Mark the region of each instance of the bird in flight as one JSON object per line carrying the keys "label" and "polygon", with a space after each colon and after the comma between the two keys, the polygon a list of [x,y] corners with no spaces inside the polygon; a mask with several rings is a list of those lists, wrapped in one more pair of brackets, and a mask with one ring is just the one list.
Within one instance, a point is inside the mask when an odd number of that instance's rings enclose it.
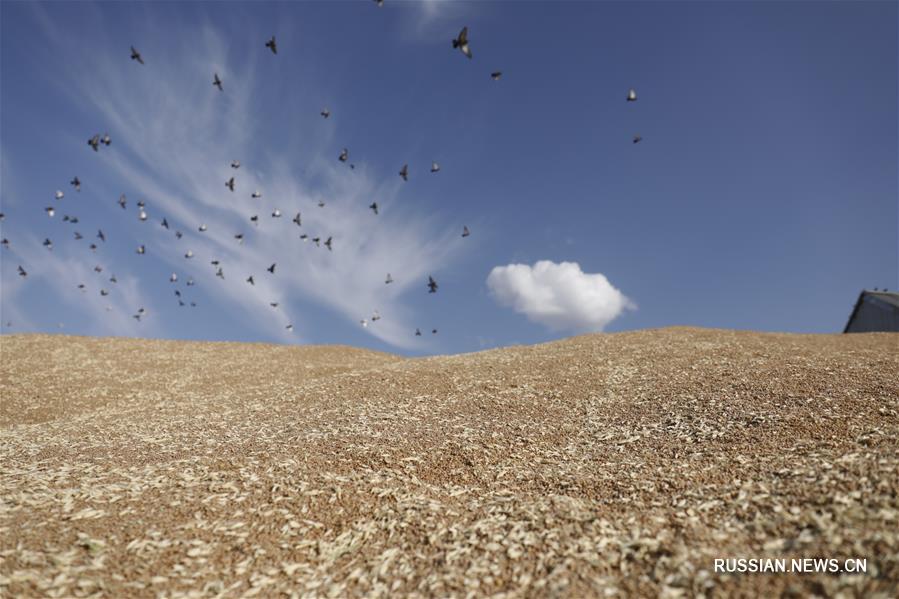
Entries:
{"label": "bird in flight", "polygon": [[23,277],[27,277],[27,273],[20,264],[18,267],[18,272],[19,276]]}
{"label": "bird in flight", "polygon": [[83,237],[79,232],[75,231],[74,234],[74,238],[75,240],[79,240],[83,239]]}
{"label": "bird in flight", "polygon": [[496,81],[500,79],[502,75],[502,71],[491,72],[491,78]]}
{"label": "bird in flight", "polygon": [[227,186],[233,193],[235,182],[234,177],[231,177],[225,184],[226,188]]}
{"label": "bird in flight", "polygon": [[399,172],[399,174],[403,179],[404,181],[408,181],[408,165],[404,164],[402,168]]}
{"label": "bird in flight", "polygon": [[55,209],[52,207],[49,207],[45,208],[45,212],[49,215],[48,216],[52,218],[53,217],[55,213]]}
{"label": "bird in flight", "polygon": [[635,135],[633,138],[633,143],[636,144],[642,141],[642,136],[639,135]]}
{"label": "bird in flight", "polygon": [[245,281],[252,285],[255,285],[253,276],[251,274]]}
{"label": "bird in flight", "polygon": [[198,227],[198,231],[200,232],[204,232],[207,231],[207,226],[206,224],[202,224]]}
{"label": "bird in flight", "polygon": [[467,226],[463,226],[463,230],[462,235],[463,238],[466,237],[470,236],[470,232]]}
{"label": "bird in flight", "polygon": [[275,273],[276,263],[273,263],[269,268],[268,266],[267,271],[273,274]]}
{"label": "bird in flight", "polygon": [[416,328],[415,332],[415,336],[421,336],[421,334],[420,329]]}
{"label": "bird in flight", "polygon": [[231,167],[235,169],[238,169],[240,166],[240,162],[237,160],[233,160],[231,163]]}
{"label": "bird in flight", "polygon": [[63,199],[64,195],[64,192],[60,190],[57,190],[54,196],[56,200],[60,200]]}
{"label": "bird in flight", "polygon": [[127,208],[126,207],[127,200],[125,194],[122,194],[119,199],[118,202],[119,206],[123,209]]}
{"label": "bird in flight", "polygon": [[461,30],[456,39],[452,40],[453,48],[459,48],[461,52],[465,55],[470,59],[472,58],[472,54],[469,47],[468,38],[468,30],[467,26]]}
{"label": "bird in flight", "polygon": [[270,48],[273,54],[277,54],[277,47],[276,42],[274,34],[269,41],[265,43],[266,47]]}
{"label": "bird in flight", "polygon": [[344,148],[341,153],[340,152],[339,159],[340,161],[345,163],[348,159],[348,149]]}
{"label": "bird in flight", "polygon": [[330,113],[331,114],[329,109],[325,108],[320,113],[321,116],[326,119],[330,117]]}
{"label": "bird in flight", "polygon": [[96,134],[87,141],[88,145],[90,145],[95,152],[99,150],[100,138],[99,134]]}
{"label": "bird in flight", "polygon": [[214,77],[213,85],[217,87],[219,91],[223,91],[223,89],[222,82],[217,73],[216,74],[215,72]]}
{"label": "bird in flight", "polygon": [[45,238],[43,245],[48,248],[47,249],[52,251],[53,246],[52,242],[49,238]]}
{"label": "bird in flight", "polygon": [[324,244],[330,252],[332,249],[332,237],[329,236],[325,242]]}
{"label": "bird in flight", "polygon": [[192,259],[194,255],[195,254],[191,251],[193,250],[189,250],[185,253],[184,258],[187,259]]}
{"label": "bird in flight", "polygon": [[290,332],[292,332],[294,328],[292,324],[288,324],[285,328]]}
{"label": "bird in flight", "polygon": [[389,284],[393,282],[393,279],[390,273],[387,273],[386,279],[385,280],[385,284]]}
{"label": "bird in flight", "polygon": [[637,95],[635,90],[634,89],[630,89],[626,98],[628,102],[632,102],[637,101]]}
{"label": "bird in flight", "polygon": [[440,166],[437,162],[432,162],[431,168],[430,171],[431,173],[435,173],[440,171]]}
{"label": "bird in flight", "polygon": [[70,182],[70,184],[74,187],[77,192],[80,192],[81,188],[81,183],[78,177],[76,175]]}
{"label": "bird in flight", "polygon": [[103,137],[101,138],[101,142],[108,147],[109,146],[111,145],[111,139],[108,133],[105,133]]}
{"label": "bird in flight", "polygon": [[178,278],[177,274],[176,273],[172,273],[169,279],[170,282],[177,282]]}
{"label": "bird in flight", "polygon": [[369,207],[374,213],[376,215],[378,215],[379,214],[377,202],[373,202]]}
{"label": "bird in flight", "polygon": [[141,55],[134,47],[135,46],[131,46],[131,59],[138,61],[143,66],[144,62]]}
{"label": "bird in flight", "polygon": [[322,200],[321,199],[318,203],[318,207],[323,208],[325,206],[325,202]]}
{"label": "bird in flight", "polygon": [[254,215],[250,217],[250,221],[256,226],[258,226],[258,215]]}
{"label": "bird in flight", "polygon": [[237,234],[233,237],[241,244],[243,243],[244,235],[242,234]]}
{"label": "bird in flight", "polygon": [[170,228],[166,218],[162,218],[164,219],[161,222],[161,226],[164,228],[168,229]]}
{"label": "bird in flight", "polygon": [[297,226],[301,226],[302,224],[301,217],[301,213],[297,212],[296,216],[292,219],[292,223],[293,221]]}
{"label": "bird in flight", "polygon": [[437,282],[434,280],[432,276],[429,276],[428,286],[429,290],[429,293],[436,293],[438,286]]}
{"label": "bird in flight", "polygon": [[145,246],[143,245],[139,245],[136,251],[138,253],[137,254],[141,255],[145,254]]}
{"label": "bird in flight", "polygon": [[0,240],[0,245],[2,245],[4,247],[9,247],[9,240],[6,238],[2,238],[4,239]]}
{"label": "bird in flight", "polygon": [[262,197],[262,193],[260,191],[256,190],[251,194],[251,197],[254,199],[258,199]]}
{"label": "bird in flight", "polygon": [[97,236],[99,239],[105,243],[106,239],[105,235],[102,230],[98,230],[98,234]]}
{"label": "bird in flight", "polygon": [[146,221],[148,218],[148,216],[146,212],[142,209],[141,208],[139,215],[139,219],[142,221]]}
{"label": "bird in flight", "polygon": [[280,210],[276,208],[273,212],[271,216],[274,218],[279,218],[283,215],[282,214]]}

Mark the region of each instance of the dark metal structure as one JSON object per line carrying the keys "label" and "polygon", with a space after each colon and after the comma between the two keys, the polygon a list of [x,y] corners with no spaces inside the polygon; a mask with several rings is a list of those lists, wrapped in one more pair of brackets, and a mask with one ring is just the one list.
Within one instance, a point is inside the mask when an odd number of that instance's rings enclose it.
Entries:
{"label": "dark metal structure", "polygon": [[864,332],[899,332],[899,293],[895,292],[862,290],[843,332],[847,333]]}

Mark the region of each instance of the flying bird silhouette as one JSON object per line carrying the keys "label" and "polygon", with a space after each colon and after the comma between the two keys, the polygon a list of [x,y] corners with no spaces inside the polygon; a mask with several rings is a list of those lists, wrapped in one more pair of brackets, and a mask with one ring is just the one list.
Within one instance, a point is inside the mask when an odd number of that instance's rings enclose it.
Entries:
{"label": "flying bird silhouette", "polygon": [[192,259],[194,255],[195,254],[191,251],[193,250],[189,250],[185,253],[184,258],[187,259]]}
{"label": "flying bird silhouette", "polygon": [[321,116],[326,119],[330,117],[330,113],[331,114],[329,109],[325,108],[320,113]]}
{"label": "flying bird silhouette", "polygon": [[101,139],[101,142],[108,147],[109,146],[111,145],[111,139],[108,133],[104,133],[104,135]]}
{"label": "flying bird silhouette", "polygon": [[95,152],[99,151],[100,138],[99,134],[97,134],[87,140],[87,144],[90,145]]}
{"label": "flying bird silhouette", "polygon": [[146,212],[142,209],[141,209],[139,213],[139,220],[144,221],[148,220],[148,216]]}
{"label": "flying bird silhouette", "polygon": [[268,266],[267,271],[273,274],[275,273],[276,263],[273,263],[269,268]]}
{"label": "flying bird silhouette", "polygon": [[125,194],[122,194],[119,199],[118,202],[119,206],[123,209],[127,208],[126,207],[127,200]]}
{"label": "flying bird silhouette", "polygon": [[231,177],[225,184],[226,188],[227,186],[233,193],[235,182],[234,177]]}
{"label": "flying bird silhouette", "polygon": [[273,54],[277,54],[277,47],[276,42],[274,34],[269,41],[265,43],[266,47],[270,48]]}
{"label": "flying bird silhouette", "polygon": [[416,328],[415,332],[415,336],[421,336],[421,334],[420,329]]}
{"label": "flying bird silhouette", "polygon": [[452,41],[453,48],[459,48],[462,53],[470,59],[473,57],[469,47],[468,36],[468,27],[466,26],[461,30],[456,39]]}
{"label": "flying bird silhouette", "polygon": [[437,162],[432,162],[431,168],[430,171],[431,173],[435,173],[440,171],[440,166]]}
{"label": "flying bird silhouette", "polygon": [[53,245],[52,241],[48,238],[45,238],[43,245],[48,248],[47,249],[52,251]]}
{"label": "flying bird silhouette", "polygon": [[282,214],[280,210],[276,208],[273,212],[271,216],[274,218],[279,218],[283,215]]}
{"label": "flying bird silhouette", "polygon": [[9,247],[9,242],[8,238],[2,238],[4,239],[0,240],[0,245],[7,248]]}
{"label": "flying bird silhouette", "polygon": [[393,279],[390,273],[387,273],[386,279],[385,280],[385,284],[389,284],[393,282]]}
{"label": "flying bird silhouette", "polygon": [[216,74],[215,72],[214,77],[213,85],[217,87],[220,91],[224,91],[223,90],[222,82],[217,73]]}
{"label": "flying bird silhouette", "polygon": [[250,221],[256,226],[258,226],[258,215],[254,215],[250,217]]}
{"label": "flying bird silhouette", "polygon": [[374,213],[376,215],[378,215],[379,214],[377,202],[373,202],[369,207]]}
{"label": "flying bird silhouette", "polygon": [[79,232],[75,231],[74,234],[74,238],[75,240],[79,240],[83,239],[83,237]]}
{"label": "flying bird silhouette", "polygon": [[348,149],[344,148],[341,153],[340,152],[339,159],[340,161],[345,163],[348,159]]}
{"label": "flying bird silhouette", "polygon": [[134,60],[138,61],[142,66],[144,62],[141,55],[134,47],[135,46],[131,46],[131,59]]}
{"label": "flying bird silhouette", "polygon": [[198,227],[198,231],[200,232],[204,232],[207,231],[207,226],[206,224],[202,224]]}
{"label": "flying bird silhouette", "polygon": [[237,234],[233,237],[241,244],[243,243],[244,235],[242,234]]}
{"label": "flying bird silhouette", "polygon": [[636,144],[642,141],[642,136],[639,135],[635,135],[633,138],[633,143]]}
{"label": "flying bird silhouette", "polygon": [[63,199],[64,195],[64,192],[60,190],[57,190],[54,195],[54,196],[56,200],[60,200]]}
{"label": "flying bird silhouette", "polygon": [[161,222],[161,226],[164,228],[168,229],[170,228],[166,218],[162,218],[164,219]]}
{"label": "flying bird silhouette", "polygon": [[292,332],[294,328],[292,324],[288,324],[285,328],[290,332]]}
{"label": "flying bird silhouette", "polygon": [[106,237],[102,230],[98,230],[98,232],[97,236],[100,240],[104,242],[106,241]]}
{"label": "flying bird silhouette", "polygon": [[500,79],[502,75],[502,71],[491,72],[491,78],[496,81]]}
{"label": "flying bird silhouette", "polygon": [[237,160],[233,160],[231,163],[231,167],[235,169],[238,169],[240,166],[240,162]]}
{"label": "flying bird silhouette", "polygon": [[297,226],[301,226],[302,225],[301,214],[300,212],[297,212],[296,216],[292,219],[292,223],[293,221]]}
{"label": "flying bird silhouette", "polygon": [[253,276],[251,274],[245,281],[254,286],[255,285]]}
{"label": "flying bird silhouette", "polygon": [[256,190],[251,195],[252,198],[257,199],[262,197],[262,193],[260,191]]}
{"label": "flying bird silhouette", "polygon": [[70,184],[74,186],[75,190],[80,193],[81,187],[81,183],[78,177],[76,175],[70,182]]}
{"label": "flying bird silhouette", "polygon": [[630,89],[629,91],[626,99],[628,102],[632,102],[637,101],[637,95],[635,90],[634,89]]}
{"label": "flying bird silhouette", "polygon": [[402,177],[404,181],[408,181],[408,166],[409,165],[405,164],[404,165],[400,171],[399,170],[399,175]]}
{"label": "flying bird silhouette", "polygon": [[470,232],[467,226],[463,226],[463,230],[462,235],[463,238],[466,237],[470,236]]}
{"label": "flying bird silhouette", "polygon": [[145,246],[143,245],[139,245],[136,251],[137,251],[138,254],[141,255],[145,254]]}
{"label": "flying bird silhouette", "polygon": [[19,276],[23,277],[27,277],[27,273],[20,264],[18,267],[18,272]]}
{"label": "flying bird silhouette", "polygon": [[327,240],[326,240],[324,244],[330,252],[332,249],[332,237],[329,236]]}
{"label": "flying bird silhouette", "polygon": [[49,215],[48,216],[52,218],[53,217],[55,213],[55,209],[52,207],[49,207],[45,208],[45,212]]}
{"label": "flying bird silhouette", "polygon": [[433,276],[429,276],[428,286],[429,290],[429,293],[436,293],[438,286],[437,282],[431,277]]}

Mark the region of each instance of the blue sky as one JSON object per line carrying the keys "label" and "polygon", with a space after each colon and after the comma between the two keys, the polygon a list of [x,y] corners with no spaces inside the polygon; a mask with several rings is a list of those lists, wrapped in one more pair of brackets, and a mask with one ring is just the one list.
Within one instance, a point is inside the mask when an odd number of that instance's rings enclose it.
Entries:
{"label": "blue sky", "polygon": [[[840,332],[861,288],[899,288],[897,109],[897,2],[384,2],[354,2],[0,3],[0,124],[2,228],[2,330],[292,343],[339,343],[411,354],[454,353],[516,343],[533,343],[599,328],[612,331],[679,325],[799,332]],[[469,26],[471,61],[449,43],[463,26]],[[300,233],[334,237],[334,252],[300,241]],[[108,131],[113,144],[93,153],[85,140]],[[149,219],[139,222],[136,201],[145,200]],[[178,307],[175,288],[198,307]],[[129,59],[131,44],[141,52],[145,66]],[[272,34],[278,42],[277,56],[263,46]],[[220,260],[227,279],[216,279],[213,258]],[[436,294],[426,292],[429,274],[441,285]],[[211,86],[214,71],[223,78],[223,93]],[[353,170],[336,159],[348,147]],[[83,183],[79,193],[67,183],[76,174]],[[147,311],[140,323],[131,317],[141,306]],[[409,182],[397,175],[409,163]],[[234,194],[223,185],[234,174]],[[624,101],[631,87],[639,101]],[[290,221],[300,210],[302,228]]]}

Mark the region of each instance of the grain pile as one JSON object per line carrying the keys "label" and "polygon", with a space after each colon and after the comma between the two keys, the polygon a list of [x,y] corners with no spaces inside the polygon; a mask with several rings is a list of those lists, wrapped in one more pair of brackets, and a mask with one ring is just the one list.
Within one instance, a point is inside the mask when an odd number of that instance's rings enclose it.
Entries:
{"label": "grain pile", "polygon": [[[565,596],[765,594],[896,596],[899,570],[899,336],[892,334],[808,336],[687,329],[667,329],[610,335],[589,335],[549,344],[446,357],[410,359],[341,347],[294,347],[43,336],[4,336],[0,342],[0,595],[9,597],[478,596]],[[712,571],[715,557],[867,557],[867,574],[720,574]]]}

